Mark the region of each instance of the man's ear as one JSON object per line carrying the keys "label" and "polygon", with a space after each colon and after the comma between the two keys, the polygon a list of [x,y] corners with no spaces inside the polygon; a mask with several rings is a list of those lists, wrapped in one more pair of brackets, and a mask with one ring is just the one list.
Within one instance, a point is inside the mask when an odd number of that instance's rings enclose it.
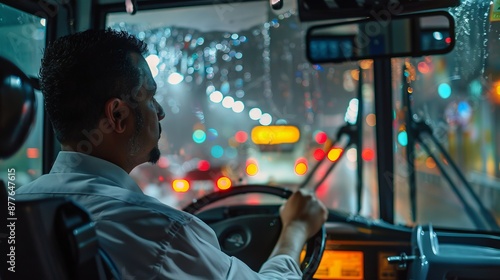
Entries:
{"label": "man's ear", "polygon": [[104,111],[105,116],[113,130],[118,133],[123,133],[126,129],[126,120],[129,115],[130,110],[126,102],[118,98],[112,98],[106,102],[105,106]]}

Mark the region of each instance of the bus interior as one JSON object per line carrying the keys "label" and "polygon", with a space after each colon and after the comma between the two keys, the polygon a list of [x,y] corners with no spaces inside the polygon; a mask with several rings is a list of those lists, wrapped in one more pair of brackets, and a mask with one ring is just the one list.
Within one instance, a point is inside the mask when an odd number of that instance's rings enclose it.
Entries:
{"label": "bus interior", "polygon": [[[288,0],[253,1],[243,0],[0,0],[0,34],[1,82],[7,81],[10,62],[21,70],[33,91],[32,100],[15,103],[21,99],[0,92],[0,124],[1,136],[0,179],[11,198],[17,188],[49,172],[60,148],[44,110],[43,96],[39,89],[38,76],[44,47],[58,37],[93,28],[127,31],[148,44],[146,60],[158,86],[155,98],[165,111],[159,145],[161,156],[156,165],[145,163],[135,168],[130,174],[144,193],[172,207],[195,214],[214,229],[224,252],[239,258],[255,270],[265,261],[278,237],[279,229],[262,225],[274,224],[280,206],[293,191],[302,188],[311,189],[328,209],[329,215],[323,229],[306,244],[302,265],[305,279],[361,280],[432,279],[500,279],[500,122],[500,74],[500,29],[500,1],[472,0],[402,0],[398,1]],[[53,233],[50,229],[24,233],[17,227],[16,274],[2,269],[1,279],[24,279],[39,269],[42,279],[68,279],[72,278],[50,278],[54,266],[62,266],[61,275],[68,275],[71,266],[63,259],[58,262],[37,261],[45,256],[26,246],[42,232]],[[0,236],[1,257],[9,259],[7,242],[12,230],[3,226]],[[42,208],[38,208],[33,219],[54,222]],[[24,102],[23,116],[13,120],[7,116]],[[242,249],[234,248],[238,233],[250,244]],[[10,200],[4,199],[1,212],[10,209]],[[14,209],[21,213],[22,202],[16,202]],[[99,218],[90,216],[86,223]]]}

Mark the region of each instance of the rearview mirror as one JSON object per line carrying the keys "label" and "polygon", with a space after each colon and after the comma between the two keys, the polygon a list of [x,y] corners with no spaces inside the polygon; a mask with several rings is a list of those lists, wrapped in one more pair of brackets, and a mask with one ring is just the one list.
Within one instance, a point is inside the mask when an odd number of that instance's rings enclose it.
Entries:
{"label": "rearview mirror", "polygon": [[453,49],[455,42],[455,25],[453,17],[447,12],[438,11],[425,13],[400,16],[394,16],[389,20],[384,21],[372,19],[368,19],[339,23],[321,25],[309,28],[306,38],[306,47],[307,57],[310,62],[315,64],[319,63],[340,62],[389,57],[419,56],[448,53]]}

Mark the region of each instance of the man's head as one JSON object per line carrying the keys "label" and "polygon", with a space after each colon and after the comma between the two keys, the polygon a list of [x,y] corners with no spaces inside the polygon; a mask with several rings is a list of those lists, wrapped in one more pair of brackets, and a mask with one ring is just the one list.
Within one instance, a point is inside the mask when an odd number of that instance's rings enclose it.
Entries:
{"label": "man's head", "polygon": [[[146,50],[146,44],[125,32],[108,30],[90,30],[60,38],[48,46],[45,51],[40,72],[41,86],[45,101],[45,106],[57,138],[65,148],[99,156],[122,165],[124,160],[131,161],[126,165],[136,165],[145,161],[155,162],[160,158],[157,144],[160,133],[159,121],[164,117],[163,110],[153,97],[156,90],[156,85],[146,62],[142,56]],[[118,153],[124,153],[125,155],[113,156]],[[108,157],[121,157],[120,159]]]}

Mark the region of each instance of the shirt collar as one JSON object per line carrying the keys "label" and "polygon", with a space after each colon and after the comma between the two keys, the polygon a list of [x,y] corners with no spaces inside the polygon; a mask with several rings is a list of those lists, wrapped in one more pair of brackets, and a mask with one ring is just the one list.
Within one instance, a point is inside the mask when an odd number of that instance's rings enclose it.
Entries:
{"label": "shirt collar", "polygon": [[78,152],[66,151],[60,151],[50,172],[51,173],[79,173],[88,174],[99,177],[102,177],[112,181],[118,186],[135,192],[142,192],[140,188],[127,172],[118,166],[106,160]]}

